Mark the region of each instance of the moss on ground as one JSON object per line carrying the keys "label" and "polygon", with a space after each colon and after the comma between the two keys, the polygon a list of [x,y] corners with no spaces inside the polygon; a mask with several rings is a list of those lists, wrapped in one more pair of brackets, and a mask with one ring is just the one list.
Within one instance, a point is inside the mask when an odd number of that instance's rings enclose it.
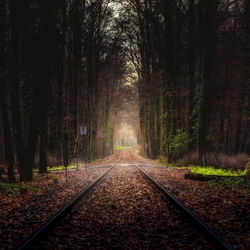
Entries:
{"label": "moss on ground", "polygon": [[218,186],[222,186],[226,188],[232,188],[243,191],[245,193],[249,193],[250,191],[250,180],[246,178],[242,177],[234,177],[230,178],[217,178],[208,182],[210,186],[216,187]]}
{"label": "moss on ground", "polygon": [[247,171],[247,169],[243,170],[239,170],[237,171],[229,169],[219,169],[211,167],[195,166],[187,166],[189,167],[185,167],[190,170],[191,173],[193,173],[207,175],[224,176],[242,176],[246,175]]}
{"label": "moss on ground", "polygon": [[[52,171],[65,170],[65,166],[54,166],[52,167],[48,166],[47,169],[47,171]],[[76,167],[76,165],[71,165],[66,168],[68,169],[75,169]],[[39,169],[35,168],[37,169],[33,169],[33,173],[38,173],[39,171]]]}
{"label": "moss on ground", "polygon": [[37,188],[29,185],[27,185],[16,183],[6,183],[0,182],[0,191],[3,191],[7,193],[14,194],[18,193],[20,189],[20,188],[24,188],[28,190],[29,191],[33,191],[37,190]]}

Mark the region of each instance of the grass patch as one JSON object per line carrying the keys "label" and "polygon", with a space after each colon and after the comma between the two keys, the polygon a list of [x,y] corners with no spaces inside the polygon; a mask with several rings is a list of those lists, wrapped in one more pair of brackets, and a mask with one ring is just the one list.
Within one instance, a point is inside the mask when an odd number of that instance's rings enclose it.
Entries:
{"label": "grass patch", "polygon": [[[52,171],[65,170],[65,167],[63,166],[54,166],[52,167],[48,166],[47,169],[47,171]],[[66,168],[68,169],[75,169],[76,167],[76,165],[71,165]],[[38,173],[39,171],[39,169],[35,168],[37,169],[33,169],[33,173]]]}
{"label": "grass patch", "polygon": [[[64,170],[65,170],[65,166],[55,166],[53,167],[48,167],[48,171]],[[66,168],[68,169],[72,169],[76,168],[76,165],[71,165]]]}
{"label": "grass patch", "polygon": [[206,167],[194,166],[190,166],[186,168],[189,169],[191,173],[201,174],[206,175],[223,176],[243,176],[247,174],[247,169],[243,170],[234,171],[229,169],[218,169],[211,167]]}
{"label": "grass patch", "polygon": [[2,190],[8,193],[12,193],[13,194],[18,192],[19,190],[19,184],[13,183],[14,184],[5,183],[1,183],[0,181],[0,190]]}
{"label": "grass patch", "polygon": [[4,183],[0,182],[0,190],[1,190],[7,193],[14,194],[18,193],[20,188],[25,188],[29,191],[33,191],[37,190],[37,188],[29,185],[25,185],[16,183]]}
{"label": "grass patch", "polygon": [[120,150],[128,149],[132,149],[135,147],[131,147],[127,146],[128,147],[122,146],[114,146],[114,149],[115,151]]}
{"label": "grass patch", "polygon": [[248,179],[241,177],[237,176],[239,177],[229,178],[217,178],[208,182],[210,186],[215,187],[222,186],[226,188],[234,188],[240,190],[241,190],[246,193],[249,193],[250,191],[250,182]]}

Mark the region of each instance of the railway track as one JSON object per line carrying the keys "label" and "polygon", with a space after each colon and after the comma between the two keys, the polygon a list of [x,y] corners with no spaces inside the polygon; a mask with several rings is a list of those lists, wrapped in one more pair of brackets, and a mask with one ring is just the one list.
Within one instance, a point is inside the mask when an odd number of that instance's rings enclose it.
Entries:
{"label": "railway track", "polygon": [[[207,224],[195,213],[179,200],[170,192],[162,185],[153,178],[142,169],[138,164],[135,164],[135,165],[141,173],[147,180],[150,184],[152,184],[170,200],[187,218],[201,229],[204,231],[204,232],[213,243],[214,245],[220,249],[234,249],[234,248],[230,243],[225,240],[212,228]],[[131,157],[131,152],[129,156],[131,162],[132,162]]]}
{"label": "railway track", "polygon": [[[59,243],[62,249],[70,247],[69,242],[73,241],[61,237],[66,228],[68,237],[73,237],[76,244],[81,247],[90,249],[95,248],[110,248],[110,246],[118,248],[162,248],[164,245],[167,249],[169,244],[178,248],[182,246],[191,246],[197,248],[205,246],[209,249],[217,248],[222,249],[234,249],[231,245],[220,237],[216,232],[202,221],[190,210],[186,207],[144,171],[135,163],[131,160],[132,152],[125,151],[115,163],[103,174],[92,183],[47,221],[42,226],[15,249],[30,249],[39,244],[38,242],[42,241],[42,248],[49,249],[54,249]],[[194,223],[203,230],[202,234],[190,223]],[[122,158],[127,155],[130,162],[122,163]],[[77,220],[79,224],[76,229],[70,222]],[[47,239],[48,232],[53,231],[53,235]],[[173,245],[179,240],[184,245]],[[204,235],[209,237],[209,240],[204,239]],[[192,242],[187,243],[191,236]],[[180,218],[184,213],[185,219]],[[180,211],[176,212],[175,206]],[[86,195],[91,191],[91,195]],[[156,218],[153,222],[151,218]],[[184,238],[188,235],[187,239]]]}
{"label": "railway track", "polygon": [[119,163],[123,155],[121,155],[119,159],[114,163],[110,165],[100,166],[97,167],[105,167],[110,166],[110,168],[104,172],[104,173],[85,188],[76,196],[69,202],[59,210],[52,216],[47,220],[34,232],[20,244],[15,248],[19,250],[24,249],[30,249],[35,245],[51,231],[56,225],[58,223],[77,205],[79,201],[91,191],[95,185],[97,185],[112,168]]}

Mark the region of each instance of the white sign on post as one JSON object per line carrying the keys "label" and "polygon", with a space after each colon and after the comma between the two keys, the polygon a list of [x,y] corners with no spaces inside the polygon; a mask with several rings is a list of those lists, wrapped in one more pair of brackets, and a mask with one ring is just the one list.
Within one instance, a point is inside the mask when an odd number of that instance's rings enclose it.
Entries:
{"label": "white sign on post", "polygon": [[80,126],[80,135],[82,136],[83,135],[87,135],[87,126]]}

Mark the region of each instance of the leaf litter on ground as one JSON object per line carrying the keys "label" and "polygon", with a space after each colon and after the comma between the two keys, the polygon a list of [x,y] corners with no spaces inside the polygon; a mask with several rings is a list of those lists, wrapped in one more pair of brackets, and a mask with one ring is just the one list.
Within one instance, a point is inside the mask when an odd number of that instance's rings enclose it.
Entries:
{"label": "leaf litter on ground", "polygon": [[[34,175],[34,181],[29,183],[19,183],[20,187],[27,185],[35,189],[29,188],[28,192],[22,195],[18,192],[11,193],[0,190],[0,249],[11,249],[19,243],[47,219],[67,202],[83,188],[103,173],[106,169],[83,169],[79,171],[69,171],[69,182],[65,184],[65,179],[64,172],[58,172],[47,175]],[[185,180],[184,175],[189,171],[170,168],[164,168],[146,167],[143,169],[167,188],[188,206],[195,211],[198,215],[238,249],[248,249],[250,245],[249,222],[249,194],[227,184],[219,185],[216,183]],[[122,207],[126,207],[126,212],[123,217],[117,217],[118,224],[125,229],[131,227],[130,223],[138,210],[133,209],[134,204],[139,207],[142,199],[141,194],[141,190],[136,189],[136,185],[126,186],[126,178],[122,183],[123,190],[120,189],[116,195],[116,203],[106,197],[105,209],[108,213],[103,214],[103,204],[99,204],[94,210],[96,212],[89,217],[96,221],[96,214],[102,214],[107,220]],[[99,166],[113,163],[119,156],[119,151],[115,154],[105,159],[97,161]],[[133,155],[133,161],[143,164],[154,165],[153,161],[134,154]],[[126,200],[121,197],[124,192],[132,192],[136,190],[136,197]],[[145,239],[144,243],[137,240],[131,237],[131,244],[143,246],[143,244],[149,244],[149,240]],[[160,219],[153,216],[151,219],[152,226]],[[145,219],[148,215],[146,211],[144,216],[135,217],[140,221]],[[111,230],[113,224],[107,223],[105,229]],[[161,233],[165,230],[161,225],[157,230]],[[110,185],[107,183],[102,187],[110,190]],[[68,236],[69,225],[63,230]],[[120,179],[123,173],[117,173],[116,179]],[[84,239],[88,238],[88,234],[79,237]],[[153,227],[147,227],[146,230],[151,231]],[[129,180],[134,177],[131,176],[127,179]],[[84,226],[89,227],[86,222]],[[78,219],[73,221],[77,223]],[[134,234],[133,230],[130,234]],[[124,163],[129,163],[128,160]],[[83,215],[86,214],[83,210]],[[194,237],[193,234],[189,237]]]}

